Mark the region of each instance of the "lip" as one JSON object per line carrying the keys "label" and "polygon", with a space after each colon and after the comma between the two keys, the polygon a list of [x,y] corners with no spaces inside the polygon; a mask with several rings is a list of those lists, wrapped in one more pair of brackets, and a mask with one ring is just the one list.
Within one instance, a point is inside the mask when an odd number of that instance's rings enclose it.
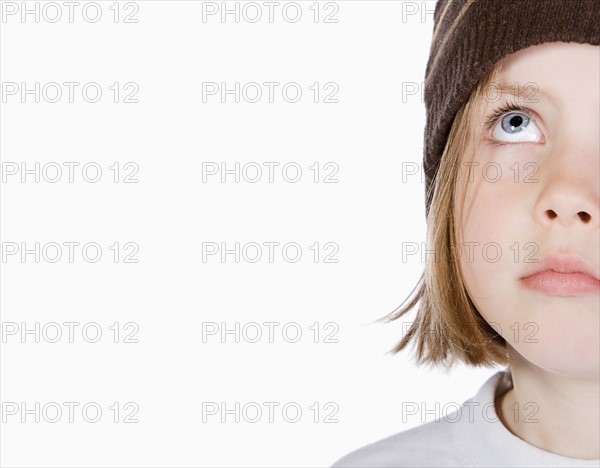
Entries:
{"label": "lip", "polygon": [[592,270],[582,258],[571,255],[550,255],[545,257],[530,270],[521,280],[523,285],[528,288],[552,296],[578,296],[592,294],[596,294],[600,292],[600,280],[599,275]]}

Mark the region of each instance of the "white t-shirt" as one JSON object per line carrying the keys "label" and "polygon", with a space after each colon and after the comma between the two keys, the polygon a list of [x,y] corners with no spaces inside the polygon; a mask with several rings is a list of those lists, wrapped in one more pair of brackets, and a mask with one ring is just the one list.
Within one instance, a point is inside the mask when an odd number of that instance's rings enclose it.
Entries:
{"label": "white t-shirt", "polygon": [[512,388],[512,379],[509,370],[502,370],[491,376],[483,385],[475,396],[464,402],[458,410],[441,418],[393,435],[354,451],[335,462],[331,468],[358,467],[516,467],[600,467],[600,460],[585,460],[566,457],[551,453],[531,445],[511,433],[498,418],[495,410],[494,401],[497,396]]}

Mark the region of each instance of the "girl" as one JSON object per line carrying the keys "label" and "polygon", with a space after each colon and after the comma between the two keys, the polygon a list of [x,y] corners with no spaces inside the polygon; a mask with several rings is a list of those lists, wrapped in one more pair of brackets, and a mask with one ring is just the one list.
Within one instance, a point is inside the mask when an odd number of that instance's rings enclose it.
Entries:
{"label": "girl", "polygon": [[436,4],[432,44],[425,80],[426,125],[424,158],[428,250],[435,246],[435,255],[429,255],[416,297],[384,320],[396,320],[420,303],[417,318],[393,352],[398,352],[416,340],[416,364],[451,366],[457,360],[472,366],[504,366],[452,415],[391,436],[350,453],[336,462],[332,467],[471,466],[600,467],[600,272],[600,3],[596,0],[441,0]]}

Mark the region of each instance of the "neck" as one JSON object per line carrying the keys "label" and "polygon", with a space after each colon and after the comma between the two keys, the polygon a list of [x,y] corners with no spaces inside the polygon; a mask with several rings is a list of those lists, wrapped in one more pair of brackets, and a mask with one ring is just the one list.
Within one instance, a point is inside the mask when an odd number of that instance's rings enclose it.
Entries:
{"label": "neck", "polygon": [[509,431],[529,444],[549,452],[571,458],[596,460],[600,458],[600,405],[599,400],[600,388],[598,378],[587,380],[568,377],[547,371],[532,364],[519,355],[511,346],[507,344],[513,388],[496,399],[496,406],[499,418]]}

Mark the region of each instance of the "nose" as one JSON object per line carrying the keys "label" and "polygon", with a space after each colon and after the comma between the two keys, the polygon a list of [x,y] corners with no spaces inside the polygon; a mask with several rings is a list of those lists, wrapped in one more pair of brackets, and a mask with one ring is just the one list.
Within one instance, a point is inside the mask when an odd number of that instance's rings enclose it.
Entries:
{"label": "nose", "polygon": [[598,231],[600,227],[600,137],[597,127],[599,122],[597,111],[585,106],[581,103],[576,104],[563,104],[561,116],[556,122],[550,134],[547,152],[538,167],[538,183],[543,184],[535,206],[535,215],[538,221],[550,227],[556,226],[571,227],[577,226],[587,231]]}
{"label": "nose", "polygon": [[[589,224],[592,220],[592,215],[585,211],[579,211],[576,215],[580,219],[583,224]],[[547,216],[550,220],[552,220],[559,217],[557,213],[554,209],[549,209],[545,211]],[[561,209],[561,213],[565,213],[560,216],[560,221],[561,221],[566,225],[569,223],[562,221],[568,218],[568,212]],[[572,222],[578,222],[576,220]],[[573,218],[573,216],[570,217]]]}
{"label": "nose", "polygon": [[597,161],[589,166],[582,165],[578,169],[574,163],[568,167],[564,165],[555,168],[552,175],[547,178],[545,187],[539,197],[535,208],[538,221],[548,226],[559,224],[565,227],[579,226],[592,231],[598,231],[600,227],[600,173]]}

